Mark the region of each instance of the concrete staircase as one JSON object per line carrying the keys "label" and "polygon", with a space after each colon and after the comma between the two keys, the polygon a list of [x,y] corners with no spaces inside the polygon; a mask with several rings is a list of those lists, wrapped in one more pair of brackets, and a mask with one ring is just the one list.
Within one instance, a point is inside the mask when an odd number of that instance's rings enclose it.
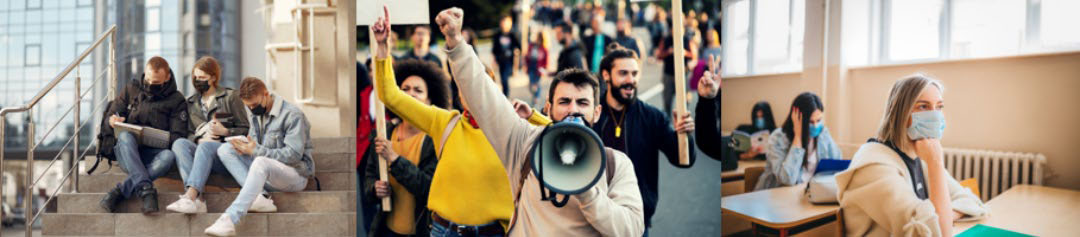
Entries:
{"label": "concrete staircase", "polygon": [[[179,198],[184,185],[176,168],[167,176],[153,182],[159,193],[158,197],[160,212],[145,216],[140,212],[140,200],[125,200],[119,206],[117,213],[108,213],[98,206],[98,202],[105,194],[126,176],[116,164],[111,168],[103,162],[94,175],[86,175],[85,171],[95,160],[88,157],[79,178],[79,193],[61,194],[57,197],[57,211],[43,214],[42,234],[46,236],[203,236],[203,230],[214,222],[236,197],[240,187],[228,174],[210,174],[204,196],[207,203],[208,213],[191,215],[167,212],[164,207]],[[350,137],[340,138],[313,138],[315,149],[313,155],[316,165],[316,176],[321,183],[322,191],[317,191],[314,179],[310,180],[305,191],[293,193],[275,192],[270,194],[279,211],[275,213],[248,213],[236,227],[238,236],[355,236],[356,210],[355,139]]]}

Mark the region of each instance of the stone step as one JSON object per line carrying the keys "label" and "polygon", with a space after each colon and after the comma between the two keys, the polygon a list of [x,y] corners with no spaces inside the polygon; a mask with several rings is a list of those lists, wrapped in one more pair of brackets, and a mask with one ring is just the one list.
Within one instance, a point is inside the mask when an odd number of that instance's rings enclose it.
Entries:
{"label": "stone step", "polygon": [[[277,213],[326,213],[355,212],[356,196],[354,191],[308,191],[295,193],[281,192],[272,192],[271,197],[278,209]],[[106,195],[102,193],[75,193],[71,194],[61,194],[57,197],[59,201],[56,213],[108,213],[97,204]],[[223,213],[235,199],[238,193],[234,192],[208,192],[203,195],[209,213]],[[117,213],[141,213],[141,199],[134,198],[122,201],[118,207]],[[167,193],[159,193],[158,197],[159,207],[162,212],[166,212],[165,207],[178,199],[182,193],[169,192]]]}
{"label": "stone step", "polygon": [[[339,152],[333,153],[314,153],[312,154],[316,167],[315,171],[340,172],[354,172],[356,165],[356,158],[355,153]],[[111,169],[107,160],[102,160],[93,174],[108,173],[126,173],[119,167],[119,163],[115,161],[112,164]],[[95,156],[89,156],[80,162],[82,165],[80,175],[87,175],[86,171],[95,164],[96,160]],[[178,171],[178,166],[174,164],[173,169]]]}
{"label": "stone step", "polygon": [[[82,214],[60,213],[47,213],[42,216],[42,235],[47,236],[204,236],[203,230],[214,223],[221,214],[214,213],[190,215],[177,213],[163,213],[155,215],[144,215],[140,213],[94,213]],[[236,227],[237,236],[355,236],[356,213],[250,213],[244,217]]]}
{"label": "stone step", "polygon": [[356,139],[353,137],[323,137],[321,138],[312,138],[312,143],[316,154],[317,153],[355,153],[356,143]]}
{"label": "stone step", "polygon": [[[122,173],[102,173],[91,175],[81,175],[79,179],[79,191],[83,193],[106,193],[117,185],[116,184],[126,179],[127,175]],[[316,171],[315,176],[319,179],[323,191],[350,191],[356,189],[355,171],[339,172],[320,172]],[[240,187],[231,175],[212,173],[209,177],[206,184],[206,192],[238,192]],[[160,193],[169,192],[184,192],[184,185],[178,172],[174,170],[167,175],[154,181],[154,186]],[[316,190],[316,183],[314,179],[309,179],[308,184],[305,190],[312,191]],[[118,166],[113,168],[119,170]]]}

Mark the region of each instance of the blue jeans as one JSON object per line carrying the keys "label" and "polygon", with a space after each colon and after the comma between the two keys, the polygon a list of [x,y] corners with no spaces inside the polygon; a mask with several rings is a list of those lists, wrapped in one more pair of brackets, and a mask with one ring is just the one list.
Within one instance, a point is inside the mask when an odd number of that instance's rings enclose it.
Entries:
{"label": "blue jeans", "polygon": [[167,149],[162,149],[140,146],[135,136],[127,131],[120,131],[116,136],[117,142],[113,149],[120,167],[129,175],[124,181],[117,184],[117,188],[121,191],[125,199],[131,198],[138,189],[147,185],[152,186],[152,181],[159,177],[166,175],[170,170],[175,160],[175,156],[173,152]]}
{"label": "blue jeans", "polygon": [[211,172],[223,174],[229,173],[224,164],[218,158],[217,151],[222,144],[219,142],[204,142],[197,145],[193,142],[185,138],[181,138],[174,142],[172,146],[172,150],[177,156],[176,162],[185,185],[185,188],[195,188],[200,194],[204,192],[208,177]]}
{"label": "blue jeans", "polygon": [[254,159],[252,156],[240,154],[230,143],[222,143],[216,151],[220,161],[238,184],[243,185],[249,171],[249,169]]}
{"label": "blue jeans", "polygon": [[244,215],[246,214],[252,203],[263,191],[265,187],[272,187],[277,190],[288,192],[298,192],[304,190],[307,184],[308,178],[300,175],[295,169],[285,164],[273,159],[259,156],[255,158],[249,168],[251,172],[246,175],[246,180],[242,183],[242,187],[236,198],[226,210],[225,214],[229,215],[234,224],[239,222]]}
{"label": "blue jeans", "polygon": [[502,85],[502,91],[505,96],[509,96],[510,84],[509,86],[508,82],[513,73],[513,62],[512,60],[508,62],[498,62],[500,77],[500,81]]}
{"label": "blue jeans", "polygon": [[527,71],[529,72],[528,73],[530,85],[530,89],[532,93],[532,98],[535,100],[539,98],[539,92],[541,75],[540,74],[539,69],[531,69]]}
{"label": "blue jeans", "polygon": [[[449,231],[448,227],[442,225],[436,222],[432,221],[430,227],[430,237],[463,237],[459,233]],[[483,236],[506,236],[501,234],[499,235],[477,235],[478,237]],[[475,229],[482,226],[467,226],[466,228]],[[491,223],[486,225],[501,225],[497,223]],[[451,222],[450,224],[456,224]]]}

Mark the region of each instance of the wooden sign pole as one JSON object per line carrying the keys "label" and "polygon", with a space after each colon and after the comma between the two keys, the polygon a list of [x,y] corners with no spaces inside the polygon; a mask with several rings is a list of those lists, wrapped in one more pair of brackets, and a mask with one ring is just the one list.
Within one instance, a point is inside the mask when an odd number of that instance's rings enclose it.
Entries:
{"label": "wooden sign pole", "polygon": [[[383,102],[379,99],[374,100],[375,122],[377,137],[384,139],[387,139],[385,108]],[[369,27],[369,49],[372,60],[373,70],[378,71],[378,64],[374,62],[376,53],[375,48],[377,44],[371,27]],[[388,182],[388,174],[387,170],[388,166],[386,160],[376,157],[378,160],[379,177],[381,181]],[[381,201],[382,211],[387,212],[391,212],[391,202],[390,197],[383,197]],[[377,86],[378,80],[372,80],[373,86]],[[373,90],[372,93],[378,99],[377,90]]]}
{"label": "wooden sign pole", "polygon": [[[675,90],[675,98],[673,102],[675,106],[674,112],[677,118],[681,118],[683,114],[687,113],[685,80],[685,51],[683,38],[684,36],[685,27],[683,23],[684,19],[681,0],[672,0],[671,16],[673,17],[672,22],[672,39],[674,54],[675,78],[674,82]],[[688,140],[687,135],[683,133],[678,133],[679,165],[689,165],[689,159]]]}

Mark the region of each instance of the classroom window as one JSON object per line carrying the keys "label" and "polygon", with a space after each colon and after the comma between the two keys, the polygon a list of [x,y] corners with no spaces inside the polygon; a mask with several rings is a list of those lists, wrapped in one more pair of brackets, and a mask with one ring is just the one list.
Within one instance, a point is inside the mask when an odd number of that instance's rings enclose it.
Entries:
{"label": "classroom window", "polygon": [[[1080,21],[1080,1],[1070,0],[873,0],[865,3],[861,0],[845,0],[844,4],[871,12],[867,14],[844,10],[845,21],[871,22],[867,28],[846,28],[842,30],[858,32],[864,36],[844,38],[861,42],[855,46],[844,43],[848,47],[861,47],[857,49],[845,48],[848,65],[866,65],[937,61],[954,59],[991,57],[1080,50],[1080,31],[1076,30],[1075,24]],[[845,25],[866,26],[863,24],[849,24]]]}
{"label": "classroom window", "polygon": [[936,58],[940,56],[939,44],[943,5],[943,0],[910,0],[906,1],[887,1],[884,18],[886,22],[884,33],[885,57],[887,61],[907,61],[923,59]]}
{"label": "classroom window", "polygon": [[1077,23],[1080,23],[1080,1],[1072,0],[1042,0],[1039,4],[1041,3],[1039,25],[1041,44],[1047,47],[1075,47],[1080,45],[1080,30],[1077,30]]}
{"label": "classroom window", "polygon": [[803,42],[805,14],[805,2],[798,0],[742,0],[725,2],[723,19],[722,35],[725,39],[724,52],[725,65],[722,70],[725,75],[745,75],[799,71],[802,65]]}
{"label": "classroom window", "polygon": [[962,58],[996,56],[1014,54],[1020,51],[1023,45],[1026,0],[954,0],[952,4],[951,41],[949,46],[950,50],[949,55],[953,58]]}

